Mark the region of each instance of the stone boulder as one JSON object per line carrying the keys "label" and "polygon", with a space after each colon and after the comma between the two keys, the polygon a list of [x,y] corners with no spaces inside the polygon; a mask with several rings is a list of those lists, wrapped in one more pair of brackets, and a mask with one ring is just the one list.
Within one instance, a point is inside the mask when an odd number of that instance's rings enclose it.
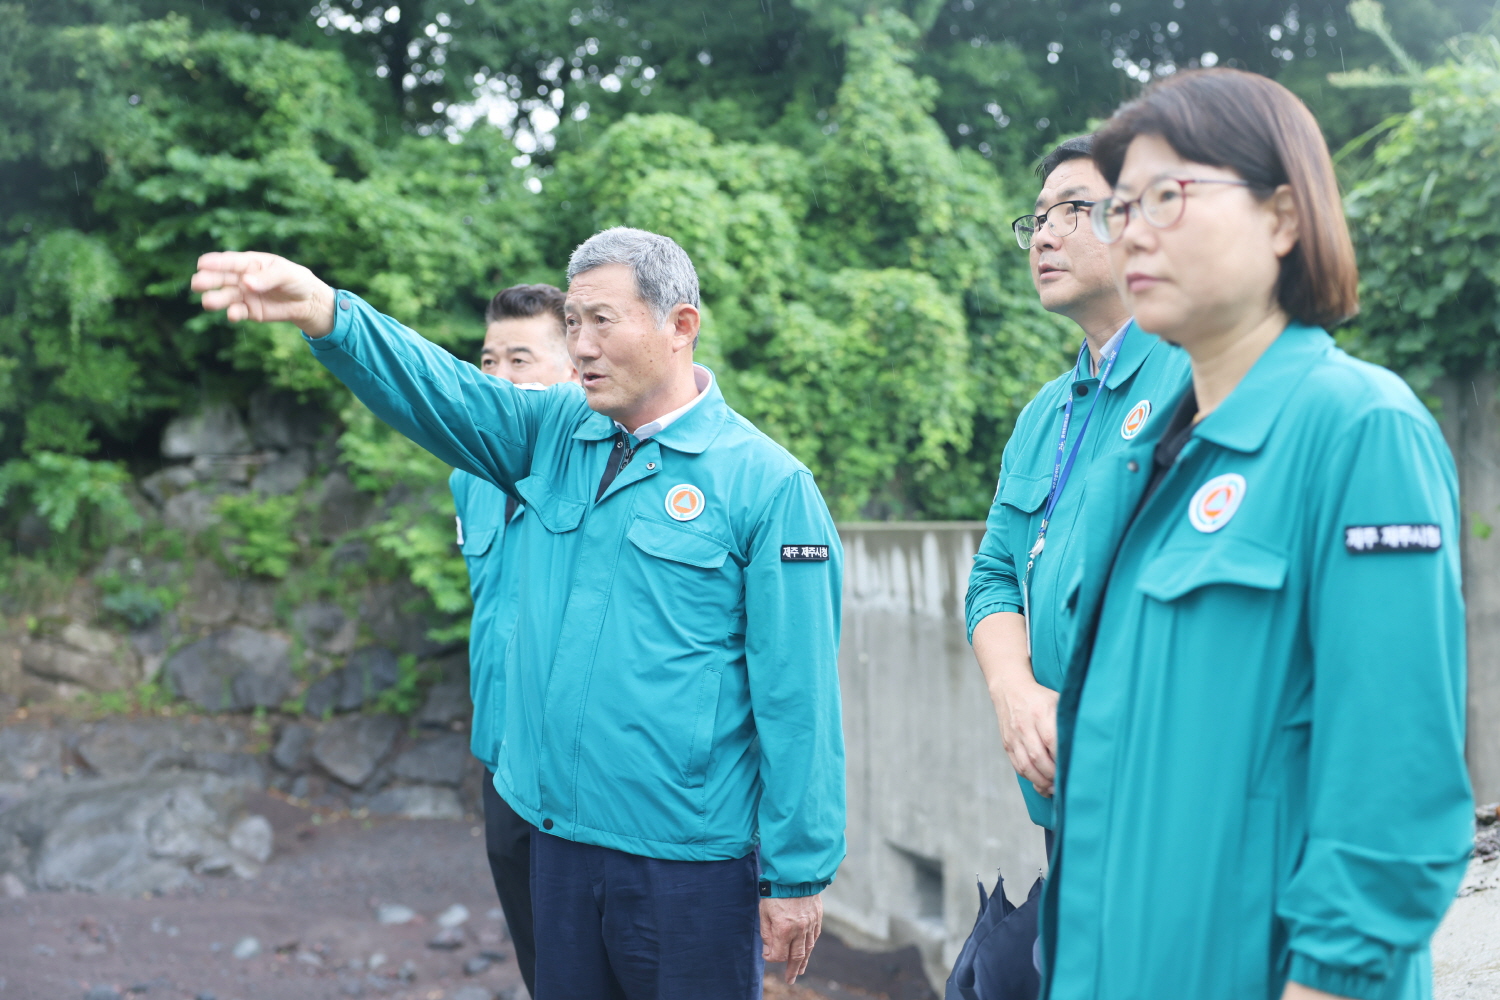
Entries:
{"label": "stone boulder", "polygon": [[415,717],[416,724],[425,727],[446,728],[455,722],[468,719],[472,711],[468,684],[460,682],[443,682],[432,686],[422,707]]}
{"label": "stone boulder", "polygon": [[254,450],[248,430],[238,412],[227,402],[211,402],[195,413],[178,416],[169,423],[163,433],[161,449],[163,457],[170,459],[188,459],[203,456],[248,454]]}
{"label": "stone boulder", "polygon": [[393,767],[394,776],[408,781],[457,787],[462,783],[470,758],[467,737],[459,734],[446,734],[427,739],[396,757]]}
{"label": "stone boulder", "polygon": [[285,451],[300,447],[309,448],[318,443],[328,422],[328,414],[316,405],[300,401],[295,394],[262,389],[252,395],[249,402],[250,436],[255,447]]}
{"label": "stone boulder", "polygon": [[272,751],[271,757],[276,766],[287,772],[296,773],[305,770],[311,759],[312,745],[316,737],[316,731],[309,726],[293,723],[283,727]]}
{"label": "stone boulder", "polygon": [[94,691],[109,691],[123,689],[139,680],[139,659],[131,646],[112,633],[90,627],[75,621],[65,625],[57,635],[29,643],[22,648],[21,664],[25,672],[46,680],[67,682]]}
{"label": "stone boulder", "polygon": [[347,615],[339,605],[329,601],[320,601],[301,605],[292,612],[291,620],[292,628],[304,647],[335,655],[343,655],[352,651],[357,638],[357,623]]}
{"label": "stone boulder", "polygon": [[165,664],[164,671],[178,694],[210,711],[245,711],[255,707],[278,707],[290,694],[293,680],[290,668],[290,642],[282,636],[242,626],[234,626],[215,633],[176,652]]}
{"label": "stone boulder", "polygon": [[358,788],[369,781],[391,749],[400,731],[400,723],[392,716],[344,716],[324,726],[313,745],[311,758],[326,772],[345,785]]}
{"label": "stone boulder", "polygon": [[398,659],[393,651],[379,647],[369,647],[353,652],[344,666],[322,678],[309,687],[304,703],[306,715],[321,717],[330,711],[347,712],[355,710],[374,700],[377,695],[393,686],[399,678]]}
{"label": "stone boulder", "polygon": [[249,785],[260,786],[264,781],[260,766],[253,754],[245,752],[244,737],[240,730],[203,721],[144,718],[138,719],[107,719],[87,728],[78,740],[75,749],[78,756],[95,774],[108,778],[125,778],[173,768],[192,769],[237,777]]}
{"label": "stone boulder", "polygon": [[314,459],[311,450],[306,448],[295,448],[272,458],[255,473],[250,483],[251,490],[264,495],[279,496],[294,493],[314,470]]}
{"label": "stone boulder", "polygon": [[13,783],[22,784],[38,781],[59,780],[63,775],[64,740],[58,731],[33,725],[0,727],[0,786]]}
{"label": "stone boulder", "polygon": [[[39,787],[23,800],[0,813],[0,845],[14,845],[5,855],[5,865],[24,882],[48,890],[75,890],[125,896],[170,891],[190,883],[194,874],[235,874],[249,878],[258,872],[264,830],[248,829],[235,836],[245,786],[217,775],[157,774],[141,778],[88,780]],[[235,838],[245,850],[231,846]]]}

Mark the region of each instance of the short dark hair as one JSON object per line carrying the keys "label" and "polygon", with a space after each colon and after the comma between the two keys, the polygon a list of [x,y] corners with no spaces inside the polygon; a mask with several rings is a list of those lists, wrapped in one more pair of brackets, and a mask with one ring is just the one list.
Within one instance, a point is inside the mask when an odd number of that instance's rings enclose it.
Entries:
{"label": "short dark hair", "polygon": [[1283,310],[1297,322],[1329,328],[1358,312],[1358,269],[1327,144],[1312,113],[1290,90],[1268,78],[1233,68],[1189,70],[1154,84],[1139,98],[1122,106],[1095,135],[1093,157],[1109,185],[1116,185],[1130,143],[1139,135],[1158,135],[1186,160],[1234,170],[1258,197],[1267,197],[1280,185],[1289,185],[1301,228],[1298,245],[1282,259],[1276,295]]}
{"label": "short dark hair", "polygon": [[485,312],[485,326],[499,320],[529,318],[549,313],[556,318],[560,325],[565,324],[564,293],[556,287],[545,283],[511,286],[496,294],[490,301]]}
{"label": "short dark hair", "polygon": [[1060,143],[1039,160],[1035,173],[1044,183],[1062,163],[1076,159],[1092,159],[1094,145],[1094,137],[1092,133],[1068,139]]}

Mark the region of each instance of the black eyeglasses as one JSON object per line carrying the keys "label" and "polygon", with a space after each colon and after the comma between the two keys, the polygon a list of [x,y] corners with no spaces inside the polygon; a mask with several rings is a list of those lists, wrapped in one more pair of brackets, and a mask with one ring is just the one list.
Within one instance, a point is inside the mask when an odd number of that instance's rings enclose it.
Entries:
{"label": "black eyeglasses", "polygon": [[1055,204],[1039,215],[1022,216],[1011,223],[1012,230],[1021,249],[1030,250],[1035,235],[1044,223],[1054,235],[1061,238],[1072,234],[1077,229],[1079,213],[1095,205],[1095,201],[1081,200],[1071,200]]}
{"label": "black eyeglasses", "polygon": [[1185,212],[1187,186],[1194,184],[1213,184],[1250,187],[1256,186],[1246,181],[1225,179],[1190,179],[1162,178],[1149,185],[1139,197],[1132,199],[1106,198],[1098,203],[1099,210],[1091,214],[1091,222],[1096,236],[1105,244],[1113,244],[1119,240],[1128,226],[1133,206],[1138,206],[1141,217],[1154,228],[1166,229],[1180,221]]}

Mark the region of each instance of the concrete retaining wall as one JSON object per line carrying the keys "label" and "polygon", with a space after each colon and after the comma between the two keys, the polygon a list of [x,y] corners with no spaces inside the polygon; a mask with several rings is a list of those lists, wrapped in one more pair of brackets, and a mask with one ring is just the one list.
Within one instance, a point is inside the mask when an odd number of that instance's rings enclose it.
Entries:
{"label": "concrete retaining wall", "polygon": [[972,557],[983,534],[983,523],[910,523],[841,525],[846,555],[843,631],[840,662],[848,759],[849,853],[824,901],[830,927],[855,946],[884,949],[917,944],[930,974],[939,984],[971,928],[977,910],[976,873],[992,887],[997,867],[1006,875],[1008,898],[1020,903],[1044,863],[1043,834],[1029,820],[1013,773],[1004,754],[994,713],[965,635],[963,601]]}

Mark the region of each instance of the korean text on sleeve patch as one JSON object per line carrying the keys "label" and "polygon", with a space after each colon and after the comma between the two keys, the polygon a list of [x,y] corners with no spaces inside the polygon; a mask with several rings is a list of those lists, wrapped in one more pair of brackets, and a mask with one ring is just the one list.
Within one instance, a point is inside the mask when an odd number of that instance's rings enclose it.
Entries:
{"label": "korean text on sleeve patch", "polygon": [[815,561],[815,562],[828,561],[830,556],[830,547],[826,544],[783,544],[781,548],[781,561],[788,562]]}
{"label": "korean text on sleeve patch", "polygon": [[1442,537],[1440,526],[1433,524],[1391,524],[1383,525],[1347,526],[1344,530],[1344,543],[1347,552],[1354,555],[1415,552],[1433,552],[1441,549]]}

